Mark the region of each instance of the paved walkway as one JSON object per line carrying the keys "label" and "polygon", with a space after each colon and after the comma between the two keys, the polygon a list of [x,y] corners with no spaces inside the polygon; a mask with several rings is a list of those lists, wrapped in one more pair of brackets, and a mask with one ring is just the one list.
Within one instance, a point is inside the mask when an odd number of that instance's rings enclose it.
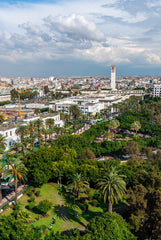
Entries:
{"label": "paved walkway", "polygon": [[[1,210],[3,206],[7,204],[7,203],[12,204],[12,202],[15,197],[15,193],[13,190],[11,193],[5,196],[2,200],[0,204],[0,208]],[[18,192],[18,197],[21,195],[28,186],[29,185],[23,185],[19,186],[17,190]]]}

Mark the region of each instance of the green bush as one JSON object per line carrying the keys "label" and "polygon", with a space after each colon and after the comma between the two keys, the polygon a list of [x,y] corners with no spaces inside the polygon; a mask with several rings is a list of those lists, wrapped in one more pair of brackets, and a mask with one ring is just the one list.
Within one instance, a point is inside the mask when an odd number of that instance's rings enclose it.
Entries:
{"label": "green bush", "polygon": [[20,204],[18,203],[13,205],[12,209],[15,210],[19,211],[20,209]]}
{"label": "green bush", "polygon": [[36,189],[34,188],[33,187],[32,192],[35,193]]}
{"label": "green bush", "polygon": [[24,193],[28,193],[33,187],[34,186],[29,186],[24,192]]}
{"label": "green bush", "polygon": [[88,204],[85,204],[81,206],[81,209],[86,212],[87,211],[89,207]]}
{"label": "green bush", "polygon": [[89,194],[90,192],[90,188],[87,188],[85,191],[86,194]]}
{"label": "green bush", "polygon": [[86,198],[85,197],[81,197],[79,200],[80,203],[84,204],[86,202]]}
{"label": "green bush", "polygon": [[35,207],[35,203],[34,202],[30,202],[28,206],[28,209],[31,210]]}
{"label": "green bush", "polygon": [[35,193],[35,194],[37,197],[40,196],[40,190],[37,190]]}
{"label": "green bush", "polygon": [[40,201],[37,207],[38,211],[42,212],[40,213],[45,216],[49,210],[50,210],[52,206],[52,202],[51,202],[48,200],[44,200]]}
{"label": "green bush", "polygon": [[2,209],[5,210],[9,207],[9,203],[8,203],[4,205]]}
{"label": "green bush", "polygon": [[35,197],[31,197],[29,200],[28,198],[28,202],[35,202]]}
{"label": "green bush", "polygon": [[98,206],[98,201],[95,199],[93,199],[91,203],[91,205],[96,206]]}
{"label": "green bush", "polygon": [[92,195],[89,195],[88,198],[89,201],[91,201],[93,197]]}
{"label": "green bush", "polygon": [[30,191],[26,194],[30,197],[34,194],[32,193],[34,192]]}

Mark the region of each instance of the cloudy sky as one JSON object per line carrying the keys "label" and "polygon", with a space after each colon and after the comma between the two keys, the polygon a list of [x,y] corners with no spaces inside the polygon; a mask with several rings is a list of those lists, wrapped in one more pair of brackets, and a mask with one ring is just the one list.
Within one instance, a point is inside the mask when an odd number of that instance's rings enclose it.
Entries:
{"label": "cloudy sky", "polygon": [[117,75],[161,75],[161,0],[63,0],[24,0],[19,1],[9,0],[0,0],[0,76],[67,76],[90,75],[110,75],[110,65],[115,64],[117,67]]}

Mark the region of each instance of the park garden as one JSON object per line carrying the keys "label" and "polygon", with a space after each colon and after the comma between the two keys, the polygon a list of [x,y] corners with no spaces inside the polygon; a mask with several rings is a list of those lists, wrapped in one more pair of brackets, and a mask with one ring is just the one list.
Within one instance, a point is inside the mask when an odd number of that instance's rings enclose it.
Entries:
{"label": "park garden", "polygon": [[[25,145],[21,146],[21,151],[15,148],[14,156],[17,156],[12,174],[14,173],[15,185],[18,178],[31,186],[26,191],[21,199],[17,201],[17,196],[15,205],[6,209],[0,218],[7,225],[0,225],[0,232],[4,239],[18,239],[18,235],[23,239],[96,239],[117,239],[122,240],[143,239],[145,240],[160,239],[161,217],[161,151],[159,148],[161,145],[161,137],[160,132],[161,128],[159,115],[161,114],[160,102],[157,98],[146,101],[129,102],[124,107],[124,111],[116,119],[93,125],[87,130],[80,134],[66,134],[58,135],[55,141],[50,135],[46,140],[41,138],[41,127],[36,126],[38,136],[37,149],[34,141],[29,145]],[[107,156],[112,158],[108,161],[97,161],[102,156]],[[120,161],[125,153],[131,157],[127,161]],[[122,106],[118,105],[118,110],[122,111]],[[23,144],[26,138],[21,137]],[[26,152],[30,145],[31,151]],[[21,232],[14,226],[18,225]]]}

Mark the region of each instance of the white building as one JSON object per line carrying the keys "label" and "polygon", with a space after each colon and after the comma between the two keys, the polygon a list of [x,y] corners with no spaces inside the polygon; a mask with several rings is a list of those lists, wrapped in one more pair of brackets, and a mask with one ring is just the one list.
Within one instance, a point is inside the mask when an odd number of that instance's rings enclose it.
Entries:
{"label": "white building", "polygon": [[9,124],[10,123],[5,122],[5,124],[3,124],[3,127],[0,127],[0,134],[2,134],[6,139],[7,143],[6,150],[10,149],[12,146],[14,142],[19,142],[20,140],[18,135],[16,134],[16,130],[18,126],[23,125],[27,125],[30,121],[34,121],[40,118],[44,121],[45,124],[46,119],[50,118],[54,119],[54,124],[58,126],[58,127],[62,127],[64,124],[65,123],[61,120],[60,119],[60,114],[46,114],[48,115],[36,116],[37,117],[23,119],[23,121],[18,123],[14,122]]}
{"label": "white building", "polygon": [[153,92],[152,93],[153,97],[161,97],[161,84],[154,84],[153,87]]}
{"label": "white building", "polygon": [[114,90],[116,89],[116,67],[117,66],[113,65],[111,67],[111,89]]}
{"label": "white building", "polygon": [[85,114],[92,113],[90,114],[94,115],[98,112],[100,112],[103,108],[104,110],[104,102],[99,102],[99,99],[89,98],[71,98],[65,101],[61,101],[56,103],[55,105],[56,111],[63,111],[69,113],[69,109],[71,105],[77,105],[80,110],[81,110],[83,114]]}

